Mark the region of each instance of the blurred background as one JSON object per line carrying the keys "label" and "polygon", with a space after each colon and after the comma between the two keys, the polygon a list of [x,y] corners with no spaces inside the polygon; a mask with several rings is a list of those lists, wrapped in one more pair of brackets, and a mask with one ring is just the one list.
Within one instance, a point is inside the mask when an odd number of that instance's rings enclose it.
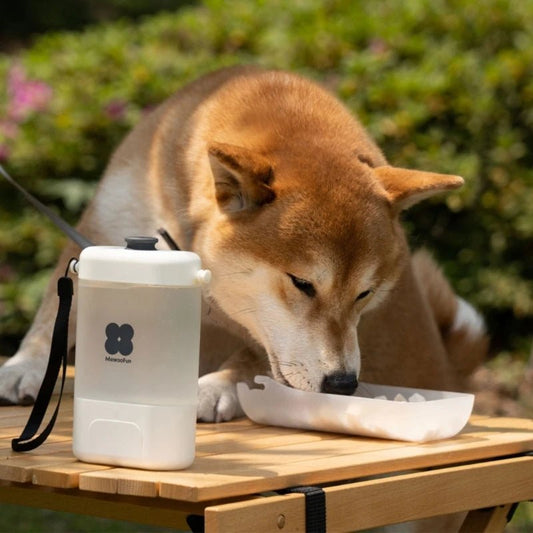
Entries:
{"label": "blurred background", "polygon": [[[249,63],[294,71],[315,79],[331,90],[357,114],[393,165],[462,175],[467,183],[461,190],[411,208],[404,216],[412,247],[427,247],[440,262],[457,292],[476,306],[485,316],[492,339],[490,360],[474,376],[480,412],[532,417],[533,401],[533,97],[533,1],[487,0],[480,4],[463,0],[417,0],[368,2],[361,0],[231,0],[182,1],[162,0],[21,0],[3,5],[0,46],[0,161],[22,184],[73,224],[90,198],[112,150],[128,130],[155,105],[199,74],[227,65]],[[65,237],[4,182],[0,180],[0,355],[12,355],[31,321]]]}

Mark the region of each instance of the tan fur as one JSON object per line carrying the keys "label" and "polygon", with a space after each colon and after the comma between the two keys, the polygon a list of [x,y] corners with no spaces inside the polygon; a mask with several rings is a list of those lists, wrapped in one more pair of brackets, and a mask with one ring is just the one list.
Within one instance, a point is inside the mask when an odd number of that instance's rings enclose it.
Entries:
{"label": "tan fur", "polygon": [[456,373],[459,386],[465,386],[465,381],[475,368],[480,365],[486,356],[489,345],[489,338],[485,333],[474,334],[464,325],[458,328],[454,328],[458,305],[458,300],[450,285],[437,265],[427,251],[422,250],[415,253],[412,260],[414,270],[418,279],[424,295],[430,306],[450,361]]}
{"label": "tan fur", "polygon": [[[185,250],[196,251],[213,274],[213,282],[204,294],[199,411],[202,420],[227,420],[240,414],[234,383],[268,372],[280,381],[304,390],[320,390],[325,377],[337,373],[359,375],[362,380],[448,390],[460,386],[459,377],[473,367],[483,350],[483,336],[455,320],[459,303],[446,282],[429,258],[418,254],[412,261],[398,216],[401,210],[433,194],[461,186],[462,178],[391,167],[356,119],[334,97],[314,83],[291,74],[244,68],[219,71],[188,85],[150,114],[129,134],[113,155],[94,199],[83,216],[78,229],[97,244],[122,244],[125,235],[153,233],[163,225]],[[35,395],[47,350],[55,305],[53,279],[41,308],[17,355],[10,361],[10,370],[0,369],[0,396],[15,402]],[[79,251],[70,244],[62,255],[54,278],[60,275],[68,258]],[[465,355],[477,348],[472,360]]]}

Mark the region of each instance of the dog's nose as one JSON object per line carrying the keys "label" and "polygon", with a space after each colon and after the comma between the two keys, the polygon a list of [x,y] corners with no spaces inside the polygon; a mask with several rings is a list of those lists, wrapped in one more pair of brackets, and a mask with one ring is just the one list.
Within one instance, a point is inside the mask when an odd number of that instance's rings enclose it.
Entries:
{"label": "dog's nose", "polygon": [[349,373],[335,372],[324,377],[321,388],[321,391],[325,393],[348,395],[352,395],[357,388],[358,384],[356,373]]}

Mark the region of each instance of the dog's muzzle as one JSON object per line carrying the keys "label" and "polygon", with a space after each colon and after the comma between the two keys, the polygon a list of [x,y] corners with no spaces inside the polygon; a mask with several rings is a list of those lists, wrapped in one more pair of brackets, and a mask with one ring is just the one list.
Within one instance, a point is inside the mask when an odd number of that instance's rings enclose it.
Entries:
{"label": "dog's muzzle", "polygon": [[352,395],[355,391],[357,389],[358,383],[357,377],[355,373],[349,373],[335,372],[324,377],[321,387],[321,392],[333,394]]}

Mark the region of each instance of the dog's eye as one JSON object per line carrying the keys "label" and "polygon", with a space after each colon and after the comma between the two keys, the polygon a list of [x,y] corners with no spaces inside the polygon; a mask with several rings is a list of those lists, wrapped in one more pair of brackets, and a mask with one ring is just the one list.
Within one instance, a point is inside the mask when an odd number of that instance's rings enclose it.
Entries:
{"label": "dog's eye", "polygon": [[366,298],[366,297],[372,293],[372,290],[370,289],[362,292],[357,296],[356,301],[360,301]]}
{"label": "dog's eye", "polygon": [[305,294],[310,297],[314,297],[316,294],[316,290],[312,283],[297,277],[291,274],[287,274],[296,288]]}

